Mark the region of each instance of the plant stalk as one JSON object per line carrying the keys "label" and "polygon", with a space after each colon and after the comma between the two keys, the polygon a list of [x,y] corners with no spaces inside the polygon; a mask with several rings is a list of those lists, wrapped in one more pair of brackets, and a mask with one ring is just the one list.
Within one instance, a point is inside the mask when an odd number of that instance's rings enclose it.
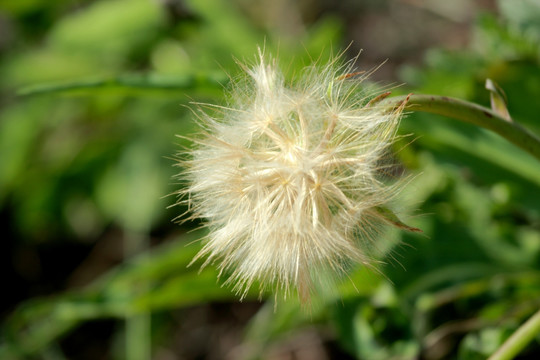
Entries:
{"label": "plant stalk", "polygon": [[525,347],[529,343],[540,333],[540,309],[535,314],[524,323],[518,330],[514,332],[492,356],[487,360],[510,360],[515,358]]}
{"label": "plant stalk", "polygon": [[526,151],[540,161],[540,137],[517,123],[508,120],[490,109],[477,104],[458,99],[443,96],[429,95],[412,95],[406,96],[399,96],[385,99],[380,102],[380,105],[389,105],[396,109],[406,101],[405,110],[410,111],[418,111],[438,114],[476,125],[492,131],[498,134],[512,143]]}
{"label": "plant stalk", "polygon": [[[125,319],[125,356],[126,360],[147,360],[151,359],[151,315],[147,312],[142,312],[137,314],[128,314]],[[126,236],[124,246],[125,257],[128,262],[149,248],[149,238],[145,231],[132,231],[126,230]],[[138,286],[137,290],[143,293],[148,291],[148,284],[141,282]]]}

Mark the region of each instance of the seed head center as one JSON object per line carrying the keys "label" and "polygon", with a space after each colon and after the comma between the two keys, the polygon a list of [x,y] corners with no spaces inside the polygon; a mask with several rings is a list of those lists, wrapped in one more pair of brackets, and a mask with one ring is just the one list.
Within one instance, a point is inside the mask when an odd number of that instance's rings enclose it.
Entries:
{"label": "seed head center", "polygon": [[289,177],[301,183],[303,182],[311,188],[319,188],[319,175],[316,170],[315,161],[313,151],[309,150],[297,145],[292,145],[285,150],[282,154],[281,161],[283,165],[289,173]]}

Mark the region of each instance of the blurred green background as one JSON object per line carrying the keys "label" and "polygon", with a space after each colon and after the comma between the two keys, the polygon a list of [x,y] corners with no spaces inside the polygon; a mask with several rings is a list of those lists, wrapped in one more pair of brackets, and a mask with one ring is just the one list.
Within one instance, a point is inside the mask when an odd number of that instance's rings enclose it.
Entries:
{"label": "blurred green background", "polygon": [[[485,78],[492,78],[506,91],[511,117],[540,135],[540,2],[536,0],[437,1],[433,0],[359,1],[301,0],[50,0],[1,0],[0,5],[0,212],[1,216],[0,271],[2,275],[0,359],[427,359],[485,359],[529,316],[540,307],[540,163],[492,133],[434,115],[410,114],[402,121],[401,134],[412,134],[396,144],[398,160],[411,178],[400,203],[409,224],[424,229],[424,235],[392,233],[379,274],[359,268],[342,285],[339,298],[317,298],[308,312],[295,301],[279,302],[250,297],[242,302],[226,288],[221,287],[213,268],[185,267],[200,247],[196,222],[179,226],[171,221],[186,209],[172,206],[178,188],[174,155],[190,142],[174,137],[197,132],[188,105],[190,101],[224,103],[223,87],[241,72],[234,59],[252,61],[258,45],[264,45],[268,52],[277,55],[289,74],[316,58],[325,59],[349,46],[345,57],[353,57],[362,49],[357,68],[369,70],[388,60],[371,78],[376,85],[395,86],[394,94],[427,93],[458,97],[489,106],[489,94],[484,88]],[[539,336],[519,358],[536,360],[540,355]]]}

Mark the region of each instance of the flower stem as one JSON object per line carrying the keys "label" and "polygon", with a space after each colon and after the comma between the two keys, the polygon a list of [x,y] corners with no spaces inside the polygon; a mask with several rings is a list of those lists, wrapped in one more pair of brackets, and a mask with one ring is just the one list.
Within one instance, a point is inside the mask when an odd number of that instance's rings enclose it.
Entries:
{"label": "flower stem", "polygon": [[[444,96],[428,95],[416,95],[412,94],[409,98],[405,106],[405,110],[412,111],[419,111],[433,113],[446,116],[482,127],[495,132],[540,160],[540,137],[515,122],[507,120],[492,110],[488,108],[469,102]],[[381,106],[387,104],[396,107],[400,106],[407,98],[407,96],[400,96],[385,99],[380,102]]]}
{"label": "flower stem", "polygon": [[503,344],[488,360],[509,360],[514,359],[527,344],[534,339],[534,337],[540,333],[540,310],[539,310],[528,320],[515,332]]}

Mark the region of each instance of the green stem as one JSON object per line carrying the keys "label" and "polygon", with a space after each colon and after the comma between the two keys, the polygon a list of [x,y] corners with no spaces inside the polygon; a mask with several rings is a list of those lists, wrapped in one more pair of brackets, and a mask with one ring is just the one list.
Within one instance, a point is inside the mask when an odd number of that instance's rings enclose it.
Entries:
{"label": "green stem", "polygon": [[505,342],[488,360],[509,360],[514,359],[516,355],[520,353],[526,345],[534,339],[540,332],[540,309],[535,314],[516,331]]}
{"label": "green stem", "polygon": [[[125,339],[126,351],[125,356],[126,360],[147,360],[151,359],[151,315],[147,312],[143,312],[136,314],[128,314],[125,319],[126,329]],[[136,256],[145,252],[149,247],[149,238],[146,231],[126,230],[126,236],[124,245],[124,249],[126,261],[132,261]],[[148,291],[148,285],[145,281],[138,284],[138,291],[144,294]]]}
{"label": "green stem", "polygon": [[521,148],[540,160],[540,137],[514,122],[507,120],[488,108],[476,104],[461,100],[444,96],[428,95],[413,95],[408,96],[401,96],[385,99],[379,104],[383,105],[387,104],[393,107],[397,107],[405,101],[407,101],[405,109],[409,111],[419,111],[433,113],[449,117],[488,129],[500,135],[512,143]]}
{"label": "green stem", "polygon": [[79,91],[93,91],[110,88],[134,91],[153,91],[157,90],[168,91],[179,91],[192,90],[201,87],[207,87],[216,88],[221,86],[222,78],[215,76],[189,76],[181,77],[179,76],[166,78],[153,75],[126,74],[114,77],[95,79],[81,79],[73,81],[57,82],[51,82],[42,84],[30,85],[22,88],[17,91],[18,96],[30,96],[47,94],[52,93],[67,93]]}

